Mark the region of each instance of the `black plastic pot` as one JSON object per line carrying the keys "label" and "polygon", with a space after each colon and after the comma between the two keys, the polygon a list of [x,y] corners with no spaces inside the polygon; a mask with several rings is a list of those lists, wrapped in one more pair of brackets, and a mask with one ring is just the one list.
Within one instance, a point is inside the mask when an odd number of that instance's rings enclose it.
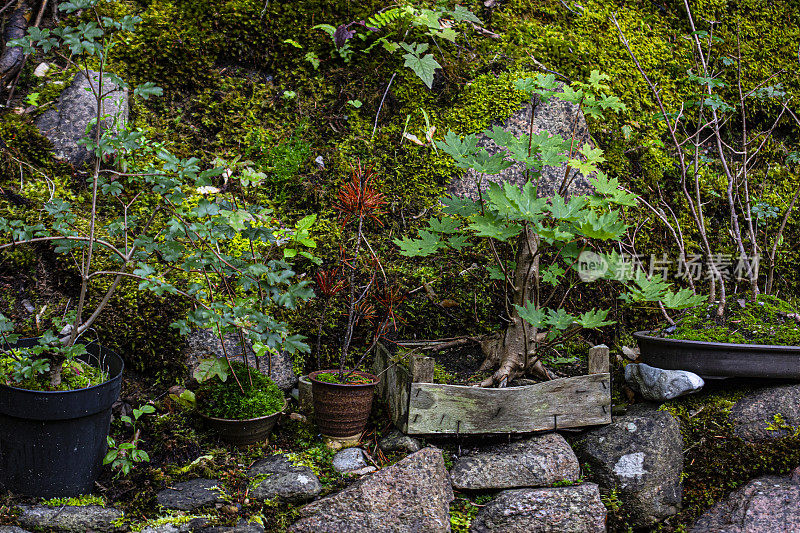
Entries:
{"label": "black plastic pot", "polygon": [[[124,362],[117,354],[96,344],[89,344],[83,361],[99,366],[108,372],[109,380],[99,385],[79,390],[49,392],[25,390],[0,384],[0,490],[24,495],[44,497],[68,497],[91,493],[102,466],[102,461],[107,449],[107,439],[111,416],[111,408],[119,395]],[[36,345],[36,339],[24,339],[17,346]]]}
{"label": "black plastic pot", "polygon": [[651,336],[645,330],[633,334],[640,348],[640,360],[646,364],[664,369],[687,370],[706,378],[733,377],[800,379],[800,346],[790,346],[722,343],[663,338]]}

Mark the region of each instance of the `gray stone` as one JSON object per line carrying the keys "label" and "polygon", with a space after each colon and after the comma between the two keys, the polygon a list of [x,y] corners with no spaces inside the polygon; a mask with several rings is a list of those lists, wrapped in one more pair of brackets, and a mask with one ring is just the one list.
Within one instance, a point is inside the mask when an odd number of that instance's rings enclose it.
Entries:
{"label": "gray stone", "polygon": [[208,523],[208,520],[204,518],[197,518],[184,523],[167,523],[155,526],[150,526],[144,527],[141,531],[141,533],[191,533],[197,531]]}
{"label": "gray stone", "polygon": [[251,497],[260,500],[268,500],[277,499],[291,503],[299,503],[314,499],[322,490],[321,484],[311,468],[292,464],[285,454],[276,454],[258,461],[247,471],[247,476],[254,479]]}
{"label": "gray stone", "polygon": [[[239,336],[232,333],[225,335],[224,351],[222,343],[211,329],[195,329],[187,337],[187,365],[191,373],[200,360],[211,356],[222,357],[227,353],[230,359],[236,361],[244,361],[242,348]],[[291,357],[287,352],[282,352],[268,356],[256,357],[252,350],[250,341],[245,339],[248,362],[255,368],[256,361],[261,372],[271,378],[281,390],[290,391],[298,382],[298,378],[293,369],[293,362]],[[270,358],[271,360],[271,373],[270,370]]]}
{"label": "gray stone", "polygon": [[580,467],[576,456],[572,449],[562,436],[556,433],[550,433],[545,435],[494,446],[470,449],[464,456],[457,459],[450,473],[453,488],[476,490],[548,486],[560,481],[576,481],[580,475]]}
{"label": "gray stone", "polygon": [[[532,129],[534,134],[545,131],[554,135],[558,134],[567,139],[572,139],[573,124],[576,130],[574,147],[579,148],[590,141],[589,131],[584,116],[577,105],[551,97],[548,102],[536,106]],[[547,166],[542,169],[538,191],[540,197],[551,197],[559,188],[564,178],[566,163],[556,166]],[[449,194],[478,200],[477,173],[470,168],[463,177],[454,178],[450,183],[447,190]],[[507,182],[522,186],[526,182],[523,164],[518,163],[497,174],[482,176],[481,190],[485,191],[491,182],[501,183]],[[529,130],[531,114],[534,108],[532,101],[516,112],[506,122],[496,125],[515,135],[528,134]],[[569,195],[592,193],[593,187],[585,177],[577,173],[567,191]],[[486,149],[491,154],[498,153],[499,147],[481,132],[478,136],[478,146]]]}
{"label": "gray stone", "polygon": [[[72,82],[61,94],[55,106],[47,110],[36,119],[36,126],[53,144],[55,157],[68,162],[76,166],[80,166],[94,159],[94,155],[77,142],[86,136],[86,127],[96,116],[97,103],[89,81],[91,77],[91,86],[96,92],[99,82],[99,72],[89,71],[89,78],[82,72],[77,73]],[[102,113],[109,116],[100,123],[103,130],[110,128],[117,130],[124,128],[129,116],[127,89],[121,90],[107,78],[104,77],[102,91],[109,94],[103,101]]]}
{"label": "gray stone", "polygon": [[191,511],[207,505],[222,502],[218,488],[220,482],[212,480],[200,478],[188,481],[174,484],[173,486],[159,492],[156,496],[158,504],[166,508],[187,511]]}
{"label": "gray stone", "polygon": [[198,530],[198,533],[265,533],[265,527],[259,524],[251,522],[249,523],[243,520],[233,527],[221,526],[216,526],[208,527]]}
{"label": "gray stone", "polygon": [[[765,388],[747,395],[741,399],[733,406],[730,416],[734,426],[734,434],[739,437],[749,442],[772,438],[782,438],[791,434],[794,428],[800,427],[800,384]],[[775,421],[778,414],[782,422]],[[768,425],[775,429],[767,429]]]}
{"label": "gray stone", "polygon": [[363,478],[339,493],[308,504],[299,510],[301,518],[288,529],[291,533],[370,533],[378,531],[400,533],[450,532],[449,504],[454,498],[441,450],[427,447],[409,456],[395,464]]}
{"label": "gray stone", "polygon": [[17,526],[0,526],[0,533],[30,533],[30,532],[21,528]]}
{"label": "gray stone", "polygon": [[588,432],[576,446],[577,455],[590,466],[592,480],[598,482],[606,490],[616,489],[623,504],[636,525],[646,527],[678,512],[681,504],[682,488],[680,478],[683,467],[683,444],[679,424],[669,413],[663,411],[639,409],[637,413],[619,417],[610,425]]}
{"label": "gray stone", "polygon": [[355,472],[369,466],[363,449],[356,447],[352,447],[343,449],[336,453],[332,462],[334,469],[342,473]]}
{"label": "gray stone", "polygon": [[387,435],[380,439],[379,444],[380,449],[385,452],[396,452],[413,453],[420,450],[422,446],[419,440],[409,436],[396,429],[392,429]]}
{"label": "gray stone", "polygon": [[606,532],[606,510],[600,498],[599,487],[591,482],[578,485],[554,488],[528,488],[503,491],[493,500],[479,511],[473,520],[470,529],[471,533],[587,533]]}
{"label": "gray stone", "polygon": [[745,533],[774,532],[800,532],[800,480],[789,477],[766,476],[751,481],[705,512],[689,531],[693,533]]}
{"label": "gray stone", "polygon": [[701,377],[691,372],[680,370],[666,370],[643,364],[630,363],[625,366],[625,380],[632,389],[638,392],[647,400],[661,402],[700,391],[705,383]]}
{"label": "gray stone", "polygon": [[60,506],[56,507],[35,505],[27,506],[20,506],[22,513],[17,520],[22,527],[34,530],[55,530],[67,533],[84,533],[88,531],[109,532],[123,531],[125,528],[118,525],[123,517],[123,513],[117,509],[95,505],[83,506]]}

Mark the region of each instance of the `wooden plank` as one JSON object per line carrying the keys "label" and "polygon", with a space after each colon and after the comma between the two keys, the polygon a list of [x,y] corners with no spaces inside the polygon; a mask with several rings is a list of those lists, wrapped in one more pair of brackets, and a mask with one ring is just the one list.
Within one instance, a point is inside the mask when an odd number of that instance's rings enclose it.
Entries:
{"label": "wooden plank", "polygon": [[434,369],[435,361],[432,357],[428,357],[423,355],[413,355],[411,359],[411,376],[413,382],[428,383],[434,383]]}
{"label": "wooden plank", "polygon": [[411,383],[407,434],[458,434],[519,433],[611,423],[611,401],[610,374],[604,373],[560,379],[522,387],[488,388],[420,383]]}
{"label": "wooden plank", "polygon": [[604,344],[600,344],[589,349],[588,366],[588,370],[589,374],[609,373],[610,358],[609,360],[610,349]]}
{"label": "wooden plank", "polygon": [[377,391],[388,404],[391,418],[396,427],[405,433],[407,429],[409,396],[409,390],[411,383],[411,376],[409,371],[404,365],[394,362],[386,349],[378,345],[375,361],[373,368],[376,375],[380,375],[381,381]]}

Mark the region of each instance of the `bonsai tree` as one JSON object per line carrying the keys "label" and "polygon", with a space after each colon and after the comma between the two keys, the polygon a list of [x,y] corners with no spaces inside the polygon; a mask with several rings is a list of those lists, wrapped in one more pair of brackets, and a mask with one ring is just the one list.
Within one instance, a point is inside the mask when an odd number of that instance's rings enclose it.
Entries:
{"label": "bonsai tree", "polygon": [[[576,148],[574,140],[544,132],[517,136],[497,127],[484,133],[502,149],[493,155],[478,146],[478,138],[474,134],[460,137],[451,131],[436,145],[453,157],[460,168],[472,168],[478,173],[479,191],[481,175],[499,173],[516,162],[524,164],[527,180],[522,189],[508,182],[501,186],[493,182],[477,201],[453,197],[443,199],[443,216],[430,220],[417,239],[407,238],[395,240],[403,255],[413,257],[460,250],[482,241],[491,253],[490,275],[504,285],[507,326],[504,331],[478,339],[485,356],[481,370],[497,369],[481,386],[504,386],[527,371],[546,379],[551,375],[539,360],[544,349],[558,344],[582,330],[599,328],[612,323],[608,318],[609,310],[594,308],[575,315],[565,307],[570,295],[580,282],[601,278],[617,278],[632,289],[623,296],[632,301],[660,301],[672,308],[688,307],[703,301],[688,290],[669,292],[669,285],[657,276],[649,278],[640,273],[629,280],[619,274],[627,267],[618,254],[602,252],[622,238],[628,226],[624,223],[623,208],[636,206],[636,197],[620,188],[618,180],[608,176],[597,167],[604,161],[601,150],[588,144]],[[619,99],[608,95],[607,77],[594,70],[588,83],[564,87],[560,93],[554,75],[542,75],[517,81],[516,88],[543,101],[558,98],[577,104],[584,113],[599,118],[604,110],[619,111],[623,106]],[[554,166],[567,162],[562,184],[551,198],[539,197],[538,180],[544,165]],[[594,194],[568,197],[567,190],[577,172],[586,176],[595,188]],[[513,261],[504,258],[501,246],[514,246]]]}
{"label": "bonsai tree", "polygon": [[[350,180],[344,183],[338,192],[336,208],[339,213],[339,223],[345,240],[340,247],[340,265],[336,268],[323,269],[317,272],[315,279],[322,301],[322,314],[318,330],[316,349],[317,367],[323,368],[321,352],[322,329],[329,310],[333,305],[333,297],[342,292],[345,296],[345,325],[338,353],[338,378],[359,377],[351,372],[360,365],[379,339],[395,320],[395,309],[406,297],[398,291],[390,287],[379,256],[368,240],[365,232],[367,222],[382,225],[380,218],[382,206],[386,203],[383,194],[375,188],[373,181],[377,175],[371,167],[364,167],[359,161],[352,166]],[[367,334],[372,339],[348,372],[348,363],[357,327],[369,323],[375,326]]]}
{"label": "bonsai tree", "polygon": [[[677,163],[677,194],[670,194],[657,188],[658,196],[652,203],[642,202],[667,228],[677,247],[680,262],[686,271],[690,262],[688,237],[694,235],[707,269],[708,303],[716,306],[716,317],[722,317],[731,294],[743,292],[736,285],[740,283],[753,301],[762,293],[774,294],[779,251],[789,244],[784,236],[800,196],[797,174],[800,153],[775,134],[789,127],[800,127],[798,116],[789,106],[790,98],[781,82],[784,72],[777,72],[761,80],[745,80],[742,48],[748,44],[738,40],[727,43],[720,36],[719,22],[707,21],[704,27],[697,27],[689,1],[684,1],[693,61],[684,82],[694,91],[690,98],[672,105],[664,100],[657,86],[646,73],[618,23],[613,19],[624,45],[650,91],[657,108],[655,127],[647,127],[668,142],[668,153]],[[782,185],[792,183],[788,188],[776,187],[771,191],[776,180]],[[694,290],[693,278],[687,279]],[[766,272],[760,267],[766,262]]]}
{"label": "bonsai tree", "polygon": [[[79,293],[68,326],[42,335],[46,345],[64,348],[12,353],[17,378],[47,373],[50,388],[60,386],[63,363],[84,352],[75,342],[91,328],[125,278],[137,281],[139,289],[186,298],[192,307],[187,317],[174,325],[184,334],[194,327],[212,327],[222,339],[226,332],[237,331],[243,343],[247,337],[261,355],[279,350],[309,350],[300,337],[289,334],[286,324],[274,317],[278,308],[290,308],[313,295],[308,281],[297,281],[291,263],[299,254],[312,258],[307,249],[315,246],[308,233],[315,217],[307,217],[292,227],[284,227],[269,208],[259,204],[255,191],[263,176],[252,170],[247,162],[220,163],[204,170],[198,158],[180,158],[146,139],[145,134],[107,116],[104,103],[113,91],[129,88],[125,81],[106,69],[110,50],[121,44],[140,19],[129,15],[117,20],[102,16],[98,0],[77,0],[60,4],[60,10],[68,14],[91,13],[86,22],[50,30],[30,27],[26,36],[9,43],[29,53],[54,51],[69,65],[80,65],[96,102],[96,114],[82,143],[95,157],[88,176],[88,195],[79,193],[77,203],[53,195],[34,213],[9,207],[6,217],[0,217],[0,251],[28,244],[48,244],[74,260],[80,280]],[[228,377],[223,363],[213,360],[202,363],[198,378]],[[146,99],[162,92],[150,82],[133,88],[133,96]],[[0,327],[6,343],[12,343],[10,322],[0,314]],[[112,279],[96,299],[89,296],[102,278]]]}

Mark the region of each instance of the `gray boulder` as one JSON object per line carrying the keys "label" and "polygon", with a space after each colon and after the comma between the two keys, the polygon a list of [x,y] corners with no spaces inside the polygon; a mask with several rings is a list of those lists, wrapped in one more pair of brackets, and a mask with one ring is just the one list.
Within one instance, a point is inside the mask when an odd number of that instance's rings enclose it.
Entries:
{"label": "gray boulder", "polygon": [[[89,71],[89,78],[82,72],[77,73],[72,82],[61,94],[55,106],[47,110],[36,119],[36,125],[42,134],[52,142],[55,157],[80,167],[94,159],[94,155],[77,142],[86,136],[86,127],[96,116],[97,105],[93,90],[97,91],[99,83],[99,72]],[[120,89],[107,78],[103,78],[102,93],[109,93],[103,102],[102,113],[107,116],[101,123],[101,130],[109,128],[116,130],[123,129],[129,117],[128,89]],[[91,135],[95,135],[93,129]]]}
{"label": "gray boulder", "polygon": [[30,532],[21,528],[17,526],[0,526],[0,533],[30,533]]}
{"label": "gray boulder", "polygon": [[393,429],[387,435],[380,439],[379,446],[383,452],[396,452],[413,453],[420,450],[422,446],[419,440],[403,433],[397,429]]}
{"label": "gray boulder", "polygon": [[576,481],[580,475],[580,467],[576,456],[572,449],[562,436],[556,433],[550,433],[545,435],[534,437],[505,444],[469,450],[466,454],[457,459],[450,473],[453,488],[476,490],[548,486],[561,481]]}
{"label": "gray boulder", "polygon": [[471,523],[470,533],[590,533],[606,531],[606,510],[600,498],[599,487],[591,482],[578,485],[554,488],[529,488],[503,491],[493,500],[479,511]]}
{"label": "gray boulder", "polygon": [[767,476],[753,480],[743,487],[733,492],[725,499],[706,511],[690,529],[691,533],[722,533],[795,532],[800,531],[800,475],[792,477]]}
{"label": "gray boulder", "polygon": [[[186,522],[170,524],[172,523],[167,523],[155,526],[150,526],[144,527],[141,531],[141,533],[191,533],[195,531],[198,531],[208,523],[208,520],[204,518],[197,518]],[[179,521],[176,517],[176,522],[180,522]]]}
{"label": "gray boulder", "polygon": [[625,366],[625,380],[632,389],[638,392],[647,400],[661,402],[700,391],[705,383],[701,377],[691,372],[680,370],[666,370],[650,366],[643,363],[631,363]]}
{"label": "gray boulder", "polygon": [[428,447],[407,457],[393,465],[361,479],[341,492],[311,503],[300,509],[300,519],[288,529],[291,533],[370,533],[378,531],[401,533],[450,532],[449,504],[454,498],[441,450]]}
{"label": "gray boulder", "polygon": [[[766,388],[747,395],[741,399],[733,406],[730,416],[734,426],[734,434],[744,440],[749,442],[772,438],[782,438],[790,435],[796,427],[800,427],[800,385],[786,385]],[[779,421],[775,421],[778,414]]]}
{"label": "gray boulder", "polygon": [[578,456],[589,464],[593,480],[606,490],[617,489],[623,504],[638,526],[646,527],[677,513],[681,506],[682,488],[680,479],[683,468],[683,444],[678,422],[668,412],[653,410],[619,417],[610,425],[588,432],[575,448]]}
{"label": "gray boulder", "polygon": [[343,473],[355,472],[363,469],[369,466],[363,449],[356,447],[352,447],[343,449],[336,453],[332,460],[333,468],[337,471]]}
{"label": "gray boulder", "polygon": [[265,527],[257,523],[249,523],[245,521],[241,521],[235,526],[207,526],[208,520],[204,518],[197,518],[185,523],[175,524],[166,524],[152,527],[148,526],[141,530],[141,533],[264,533]]}
{"label": "gray boulder", "polygon": [[[576,126],[575,147],[582,147],[586,142],[590,142],[589,130],[584,116],[577,105],[552,97],[548,102],[535,105],[534,101],[529,102],[504,122],[496,125],[515,135],[528,134],[529,130],[531,113],[535,111],[532,130],[535,135],[544,131],[554,135],[558,134],[567,139],[571,139],[573,124]],[[551,197],[559,188],[564,178],[566,163],[556,166],[546,166],[542,169],[538,192],[540,197]],[[463,177],[454,178],[450,183],[447,190],[448,194],[478,200],[477,174],[470,168]],[[524,166],[518,163],[499,173],[482,177],[481,190],[485,192],[491,182],[501,183],[508,182],[521,187],[525,182]],[[590,193],[594,188],[582,174],[576,174],[568,189],[569,195]],[[498,153],[499,147],[481,132],[478,136],[478,146],[484,148],[491,154]]]}
{"label": "gray boulder", "polygon": [[277,499],[291,503],[300,503],[313,499],[321,492],[322,486],[311,468],[292,464],[288,457],[283,454],[276,454],[257,461],[247,472],[247,476],[254,479],[250,497],[260,500],[268,500]]}
{"label": "gray boulder", "polygon": [[160,492],[156,495],[157,503],[165,508],[186,511],[192,511],[207,505],[218,503],[222,501],[219,490],[220,485],[218,481],[200,478],[178,483],[177,483]]}
{"label": "gray boulder", "polygon": [[[231,360],[244,362],[242,347],[239,336],[232,333],[228,334],[224,337],[224,345],[211,329],[195,329],[187,337],[187,365],[191,372],[200,360],[211,356],[222,357],[227,353]],[[288,353],[282,352],[270,356],[256,357],[252,350],[250,341],[245,338],[248,362],[255,368],[257,362],[262,373],[269,376],[281,390],[290,391],[298,382],[298,378],[294,371],[292,358]],[[271,372],[269,371],[271,358]]]}
{"label": "gray boulder", "polygon": [[63,506],[56,507],[35,505],[33,506],[20,506],[22,513],[18,518],[18,522],[22,527],[37,531],[42,530],[54,530],[69,533],[86,533],[87,531],[106,532],[122,531],[127,529],[118,525],[123,517],[123,513],[116,509],[97,505],[79,506]]}

